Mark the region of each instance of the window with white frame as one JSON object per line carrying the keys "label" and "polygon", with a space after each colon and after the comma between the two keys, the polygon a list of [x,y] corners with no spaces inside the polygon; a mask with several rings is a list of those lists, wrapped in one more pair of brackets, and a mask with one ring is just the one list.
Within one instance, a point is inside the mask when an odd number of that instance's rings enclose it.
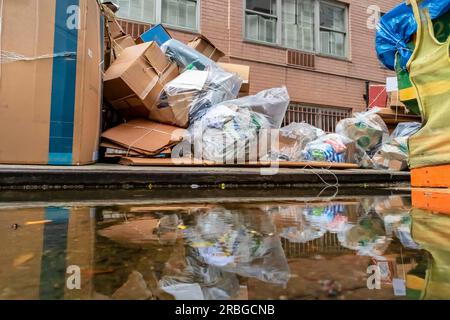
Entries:
{"label": "window with white frame", "polygon": [[246,38],[248,39],[270,43],[276,43],[277,35],[276,37],[278,19],[277,14],[277,0],[247,0],[245,11]]}
{"label": "window with white frame", "polygon": [[112,0],[120,6],[120,9],[117,14],[119,17],[132,20],[154,24],[161,23],[171,26],[195,30],[198,30],[198,0]]}
{"label": "window with white frame", "polygon": [[246,39],[279,45],[284,47],[342,57],[347,56],[347,5],[331,0],[245,0],[245,35]]}

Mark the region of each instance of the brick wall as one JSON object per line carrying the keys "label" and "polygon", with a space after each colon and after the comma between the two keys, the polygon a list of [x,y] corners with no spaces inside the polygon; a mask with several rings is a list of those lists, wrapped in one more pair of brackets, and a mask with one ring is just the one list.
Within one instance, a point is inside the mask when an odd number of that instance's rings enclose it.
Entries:
{"label": "brick wall", "polygon": [[[200,32],[214,42],[217,47],[227,54],[221,61],[251,65],[251,94],[275,86],[286,85],[292,101],[307,104],[351,108],[355,111],[364,110],[366,105],[363,96],[366,92],[366,80],[375,83],[384,83],[387,76],[393,76],[391,72],[381,67],[376,57],[374,39],[375,31],[367,28],[366,23],[368,18],[367,9],[370,5],[378,5],[382,12],[386,12],[399,4],[401,0],[342,0],[338,2],[349,4],[349,54],[346,60],[318,55],[314,56],[314,68],[304,68],[287,65],[287,49],[273,46],[252,43],[244,41],[244,9],[243,0],[201,0]],[[185,42],[192,38],[195,34],[169,29],[173,37]],[[135,32],[142,30],[142,27],[135,28]],[[127,31],[133,29],[127,24]]]}

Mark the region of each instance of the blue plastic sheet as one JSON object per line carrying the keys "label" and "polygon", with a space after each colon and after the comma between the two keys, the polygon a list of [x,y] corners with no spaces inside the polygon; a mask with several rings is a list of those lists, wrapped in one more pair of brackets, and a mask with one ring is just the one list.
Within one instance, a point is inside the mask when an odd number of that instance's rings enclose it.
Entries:
{"label": "blue plastic sheet", "polygon": [[[417,26],[411,6],[403,3],[398,6],[387,13],[380,19],[380,23],[377,27],[376,40],[376,49],[379,60],[389,69],[394,70],[395,62],[395,55],[398,50],[400,65],[404,69],[412,54],[412,50],[406,46],[410,41],[411,37],[417,30]],[[420,7],[428,10],[432,19],[438,18],[450,10],[450,0],[424,0],[420,3]]]}

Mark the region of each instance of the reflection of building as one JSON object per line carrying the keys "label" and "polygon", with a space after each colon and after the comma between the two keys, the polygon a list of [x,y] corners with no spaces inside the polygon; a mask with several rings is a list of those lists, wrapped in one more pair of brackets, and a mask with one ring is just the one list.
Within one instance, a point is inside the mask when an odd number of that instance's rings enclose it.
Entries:
{"label": "reflection of building", "polygon": [[338,240],[336,233],[331,233],[327,232],[321,237],[317,239],[312,240],[305,243],[291,243],[289,240],[282,238],[282,245],[286,255],[288,259],[294,258],[307,257],[311,256],[312,254],[329,255],[353,253],[353,250],[348,249],[342,246]]}

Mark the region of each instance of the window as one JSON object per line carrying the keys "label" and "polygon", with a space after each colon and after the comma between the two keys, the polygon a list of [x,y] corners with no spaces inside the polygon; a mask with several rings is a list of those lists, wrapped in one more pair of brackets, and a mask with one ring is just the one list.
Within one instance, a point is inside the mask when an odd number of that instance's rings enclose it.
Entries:
{"label": "window", "polygon": [[326,3],[320,3],[320,51],[323,53],[338,56],[345,56],[345,46],[346,30],[345,15],[346,17],[345,7],[337,6]]}
{"label": "window", "polygon": [[246,7],[245,23],[246,27],[246,38],[253,40],[261,41],[271,43],[276,43],[277,21],[277,0],[246,0]]}
{"label": "window", "polygon": [[335,2],[322,0],[245,0],[245,35],[246,39],[279,45],[289,48],[313,52],[342,57],[347,55],[346,49],[347,37],[347,9],[346,5]]}
{"label": "window", "polygon": [[297,49],[309,51],[314,51],[314,22],[315,0],[283,0],[283,7],[282,32],[282,44],[287,47]]}
{"label": "window", "polygon": [[171,26],[184,28],[194,30],[198,29],[198,0],[114,0],[120,7],[118,14],[119,17],[132,20],[154,24],[159,23],[163,23]]}

